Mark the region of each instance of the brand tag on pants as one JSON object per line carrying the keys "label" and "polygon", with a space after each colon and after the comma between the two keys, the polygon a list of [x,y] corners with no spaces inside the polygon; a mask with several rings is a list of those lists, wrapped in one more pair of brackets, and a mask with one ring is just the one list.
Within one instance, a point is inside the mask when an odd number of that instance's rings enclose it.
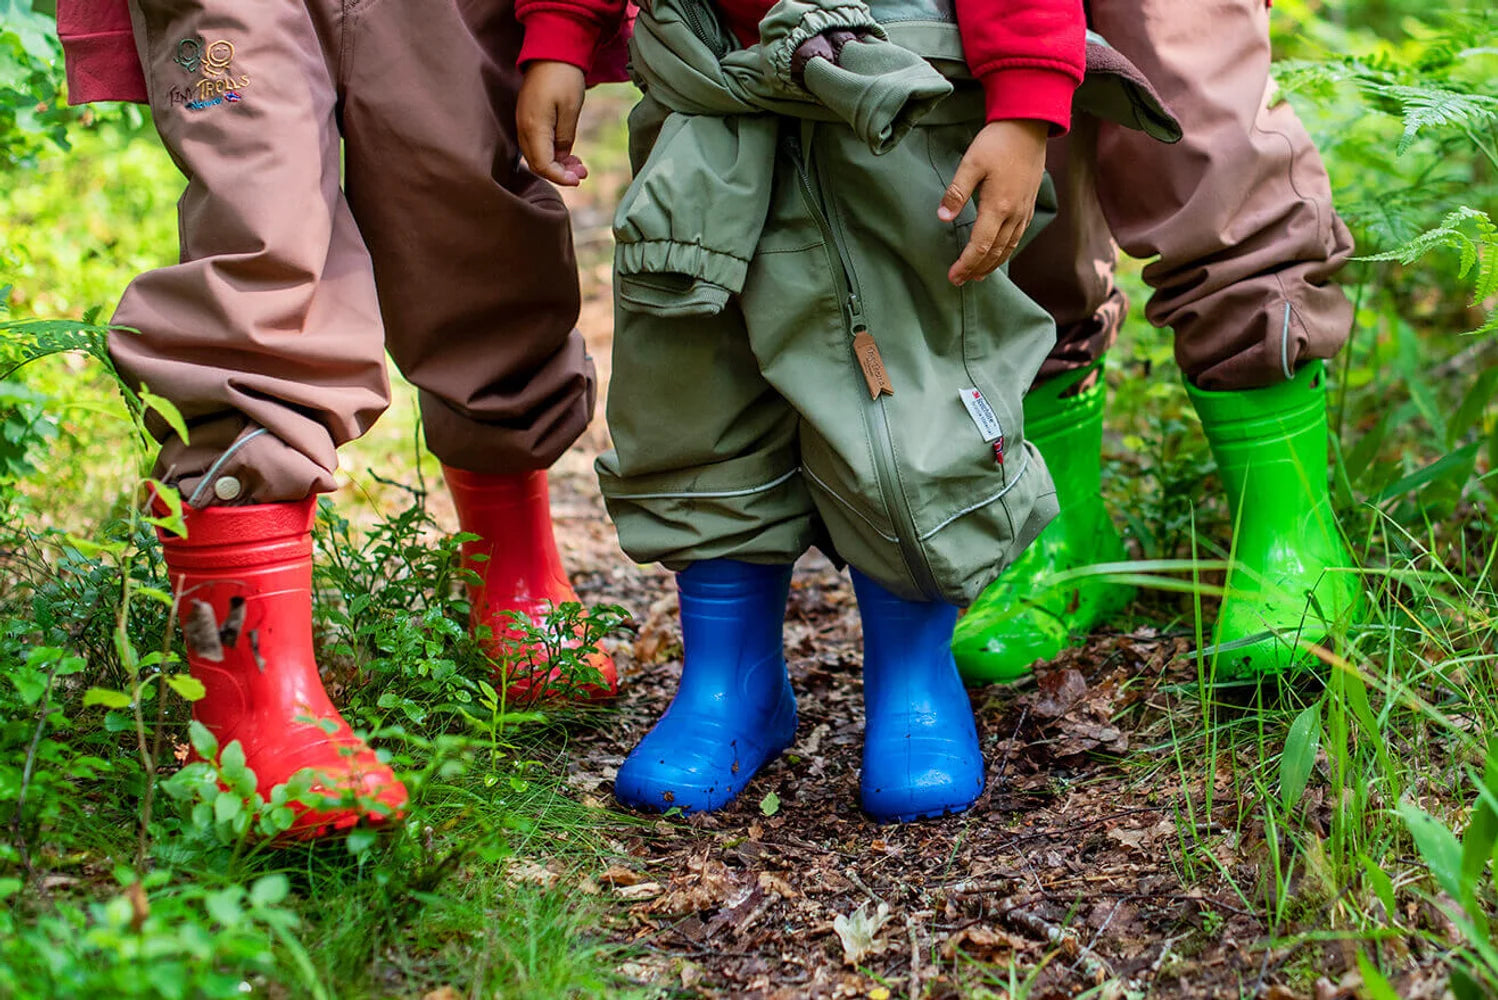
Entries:
{"label": "brand tag on pants", "polygon": [[994,410],[977,387],[971,387],[960,391],[960,397],[971,418],[977,427],[985,442],[992,442],[1002,438],[1003,430]]}

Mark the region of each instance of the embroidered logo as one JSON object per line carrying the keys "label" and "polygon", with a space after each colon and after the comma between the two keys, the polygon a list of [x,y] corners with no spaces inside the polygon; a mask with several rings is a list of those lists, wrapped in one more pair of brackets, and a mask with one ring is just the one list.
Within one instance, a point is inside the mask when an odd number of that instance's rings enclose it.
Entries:
{"label": "embroidered logo", "polygon": [[226,104],[240,103],[243,99],[241,92],[250,85],[250,76],[244,75],[234,76],[233,69],[236,48],[231,42],[221,39],[204,44],[200,38],[180,41],[176,61],[190,72],[201,70],[201,75],[192,85],[184,105],[187,110],[198,111]]}
{"label": "embroidered logo", "polygon": [[221,77],[227,72],[233,59],[235,51],[233,44],[225,40],[216,40],[208,46],[203,56],[203,72],[206,77]]}
{"label": "embroidered logo", "polygon": [[177,43],[176,52],[173,61],[183,69],[189,75],[197,72],[201,61],[202,47],[202,38],[197,36],[182,39]]}

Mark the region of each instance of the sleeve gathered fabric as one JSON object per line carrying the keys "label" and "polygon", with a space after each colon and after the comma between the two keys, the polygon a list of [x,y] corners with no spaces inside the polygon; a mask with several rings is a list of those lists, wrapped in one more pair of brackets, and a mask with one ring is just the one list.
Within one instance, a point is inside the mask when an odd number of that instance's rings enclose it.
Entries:
{"label": "sleeve gathered fabric", "polygon": [[1085,72],[1085,17],[1081,0],[955,0],[957,20],[970,71],[981,81],[986,95],[986,120],[1031,119],[1049,122],[1053,134],[1062,134],[1069,128],[1073,93]]}
{"label": "sleeve gathered fabric", "polygon": [[[1083,77],[1085,66],[1085,19],[1081,0],[956,0],[957,20],[970,69],[984,86],[987,120],[1028,119],[1047,121],[1053,134],[1061,134],[1069,128],[1073,93]],[[600,40],[611,36],[625,17],[625,0],[516,0],[516,13],[527,31],[518,61],[557,60],[589,70]],[[740,25],[729,25],[736,36],[745,37]],[[762,17],[774,3],[763,1]]]}

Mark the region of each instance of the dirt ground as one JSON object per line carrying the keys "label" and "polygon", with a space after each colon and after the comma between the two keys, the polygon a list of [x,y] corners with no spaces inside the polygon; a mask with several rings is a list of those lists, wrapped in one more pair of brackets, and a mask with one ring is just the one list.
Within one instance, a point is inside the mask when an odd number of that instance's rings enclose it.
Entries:
{"label": "dirt ground", "polygon": [[[851,585],[815,553],[798,566],[787,615],[786,650],[802,713],[797,742],[722,813],[659,822],[619,841],[618,862],[586,879],[582,889],[619,900],[614,936],[642,948],[646,957],[629,972],[643,979],[673,978],[691,993],[775,998],[854,996],[959,996],[984,983],[1007,987],[1007,967],[1039,972],[1030,996],[1069,996],[1105,981],[1164,996],[1297,996],[1273,991],[1291,954],[1266,948],[1263,914],[1220,874],[1183,875],[1179,845],[1189,839],[1209,846],[1240,887],[1258,881],[1231,824],[1238,802],[1226,777],[1218,782],[1218,822],[1197,814],[1197,828],[1186,831],[1181,776],[1169,752],[1170,728],[1190,725],[1197,694],[1187,637],[1143,632],[1099,636],[1019,688],[991,687],[971,692],[988,767],[987,790],[967,814],[908,825],[875,825],[856,806],[862,723],[860,631]],[[675,596],[669,573],[633,565],[617,551],[590,473],[569,460],[554,478],[554,504],[568,561],[585,602],[621,603],[633,611],[640,631],[615,651],[626,682],[615,714],[571,744],[568,783],[581,799],[607,805],[615,768],[668,704],[682,669]],[[1157,746],[1159,768],[1120,756],[1133,747]],[[1196,749],[1183,769],[1202,800]],[[1335,971],[1320,996],[1334,996]]]}
{"label": "dirt ground", "polygon": [[[782,998],[982,995],[1034,974],[1030,997],[1065,997],[1106,982],[1102,995],[1210,996],[1337,997],[1343,956],[1322,956],[1331,966],[1309,976],[1304,953],[1265,946],[1272,934],[1252,893],[1264,882],[1243,842],[1262,843],[1262,831],[1238,827],[1240,800],[1229,775],[1217,779],[1215,816],[1186,817],[1186,800],[1204,802],[1198,695],[1189,637],[1145,630],[1096,637],[1019,688],[995,686],[971,692],[988,769],[987,790],[967,814],[903,826],[876,826],[856,805],[862,726],[860,628],[850,583],[815,552],[797,567],[787,616],[786,651],[802,714],[797,742],[722,813],[660,822],[617,839],[615,862],[585,879],[582,889],[618,901],[611,936],[643,952],[626,972],[638,980],[678,982],[686,995]],[[570,748],[567,783],[583,802],[609,806],[612,777],[624,756],[667,706],[681,672],[680,635],[673,579],[659,567],[636,567],[619,551],[591,471],[591,460],[607,439],[601,422],[553,472],[553,503],[561,544],[584,602],[624,604],[634,615],[639,632],[614,650],[626,685],[615,713],[579,733]],[[1189,879],[1183,869],[1182,846],[1190,843],[1195,862]],[[1183,735],[1184,765],[1172,754],[1172,733]],[[1288,989],[1321,978],[1315,995]]]}
{"label": "dirt ground", "polygon": [[[971,691],[988,769],[986,792],[968,814],[902,826],[873,824],[856,805],[862,722],[860,627],[849,581],[815,553],[798,565],[787,616],[786,651],[802,714],[797,742],[722,813],[656,822],[619,837],[615,863],[585,878],[580,888],[615,902],[611,936],[641,955],[625,970],[632,978],[680,985],[683,995],[765,997],[1015,996],[1136,995],[1333,999],[1354,994],[1350,950],[1278,946],[1285,930],[1265,923],[1262,830],[1239,818],[1252,815],[1231,772],[1217,774],[1207,815],[1200,696],[1189,636],[1150,630],[1098,635],[1023,685]],[[553,503],[563,550],[584,602],[623,604],[634,614],[639,633],[614,651],[626,685],[615,712],[570,745],[568,783],[582,801],[610,806],[611,781],[623,757],[668,705],[682,665],[672,577],[658,567],[635,567],[617,548],[590,466],[609,439],[601,417],[553,472]],[[628,176],[617,156],[581,191],[566,193],[573,211],[586,299],[581,321],[606,388],[612,324],[608,266],[610,205]],[[595,103],[583,136],[595,138],[626,105],[623,94]],[[1434,980],[1401,984],[1404,995],[1439,995]]]}

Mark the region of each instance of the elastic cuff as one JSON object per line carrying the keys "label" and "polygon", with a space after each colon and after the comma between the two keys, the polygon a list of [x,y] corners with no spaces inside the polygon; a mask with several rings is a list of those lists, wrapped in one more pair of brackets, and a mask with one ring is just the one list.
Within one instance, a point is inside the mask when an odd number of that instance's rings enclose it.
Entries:
{"label": "elastic cuff", "polygon": [[119,101],[146,103],[149,99],[132,32],[126,29],[80,35],[69,35],[62,38],[68,87],[68,104],[79,105],[99,101]]}
{"label": "elastic cuff", "polygon": [[599,41],[599,26],[593,22],[573,17],[557,10],[543,9],[530,12],[524,20],[525,33],[517,64],[523,67],[526,63],[545,60],[569,63],[586,71],[590,69],[594,53]]}
{"label": "elastic cuff", "polygon": [[1064,72],[1040,68],[1016,67],[985,72],[980,78],[985,94],[986,121],[1025,119],[1045,121],[1050,124],[1052,137],[1064,134],[1070,127],[1072,99],[1079,81]]}

